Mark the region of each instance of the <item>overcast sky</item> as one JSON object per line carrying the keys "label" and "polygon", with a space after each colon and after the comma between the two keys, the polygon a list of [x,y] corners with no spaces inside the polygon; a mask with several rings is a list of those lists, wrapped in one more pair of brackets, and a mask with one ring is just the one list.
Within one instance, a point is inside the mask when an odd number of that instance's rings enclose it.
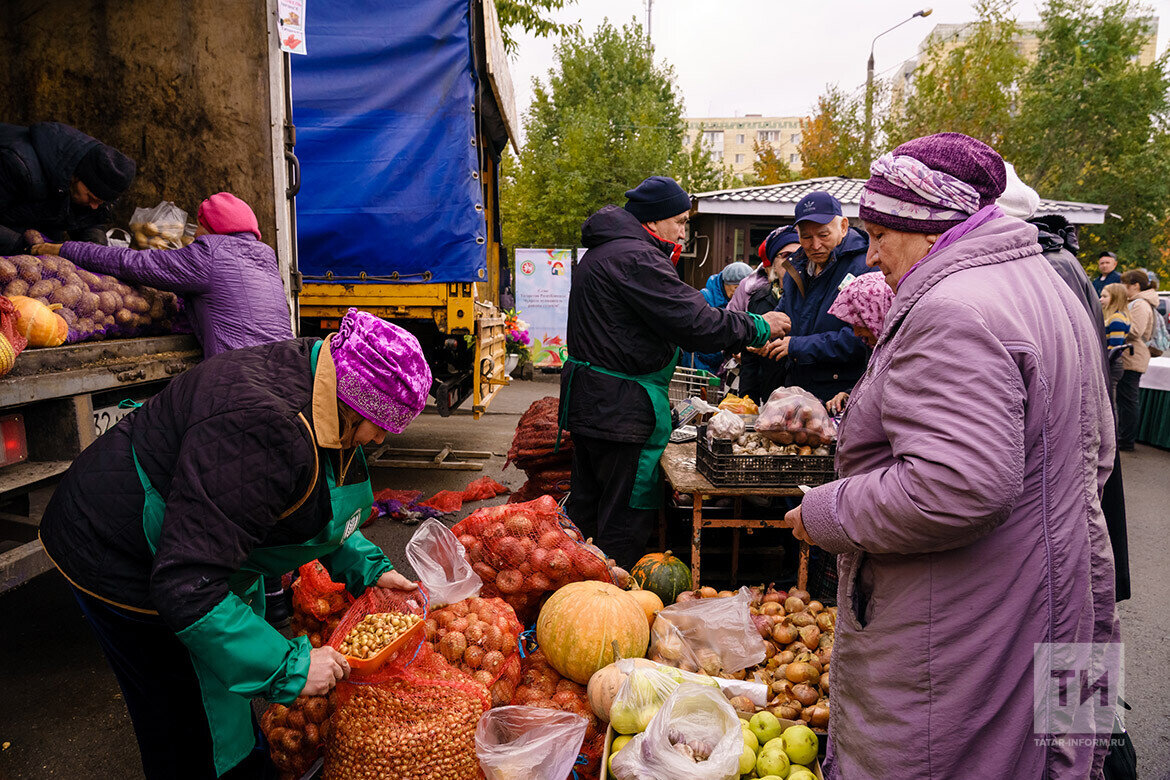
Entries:
{"label": "overcast sky", "polygon": [[[875,49],[875,72],[878,76],[916,54],[918,44],[936,24],[965,22],[975,19],[970,0],[933,0],[929,6],[911,0],[653,0],[652,35],[658,61],[672,64],[688,116],[735,116],[749,113],[784,116],[807,115],[826,84],[836,83],[848,91],[864,85],[871,38],[924,7],[934,8],[928,18],[916,18],[878,40]],[[553,66],[555,40],[520,36],[518,51],[510,63],[521,118],[531,101],[533,77],[547,83],[547,71]],[[644,25],[646,20],[646,0],[582,0],[556,15],[560,21],[579,22],[586,36],[606,17],[617,26],[635,17]],[[1170,0],[1148,3],[1159,18],[1158,53],[1164,52],[1170,28]],[[1021,21],[1038,20],[1041,1],[1019,0],[1016,17]]]}

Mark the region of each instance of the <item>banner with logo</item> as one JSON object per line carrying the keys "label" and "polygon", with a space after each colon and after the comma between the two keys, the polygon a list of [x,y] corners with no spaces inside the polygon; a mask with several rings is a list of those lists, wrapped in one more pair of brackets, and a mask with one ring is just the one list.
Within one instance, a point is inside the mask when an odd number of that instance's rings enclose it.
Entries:
{"label": "banner with logo", "polygon": [[[560,367],[562,363],[560,350],[565,346],[573,250],[569,249],[519,249],[515,249],[515,301],[519,318],[527,323],[531,344],[529,348],[533,363],[538,367]],[[579,257],[585,250],[578,250]]]}

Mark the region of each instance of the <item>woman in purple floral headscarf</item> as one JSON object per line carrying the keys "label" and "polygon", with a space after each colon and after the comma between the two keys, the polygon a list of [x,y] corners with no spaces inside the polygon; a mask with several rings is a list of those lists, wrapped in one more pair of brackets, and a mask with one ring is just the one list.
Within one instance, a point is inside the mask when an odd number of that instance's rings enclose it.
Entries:
{"label": "woman in purple floral headscarf", "polygon": [[68,581],[121,686],[138,741],[146,778],[216,778],[240,765],[242,777],[257,760],[249,699],[258,696],[280,703],[327,692],[350,671],[346,658],[332,647],[312,647],[307,636],[287,639],[266,623],[260,577],[286,573],[316,558],[356,596],[371,586],[411,591],[416,585],[396,571],[381,549],[357,530],[369,516],[374,497],[362,447],[399,432],[423,409],[432,378],[417,339],[408,332],[370,314],[350,309],[333,337],[294,339],[220,353],[172,380],[162,391],[87,448],[64,475],[40,525],[42,546]]}
{"label": "woman in purple floral headscarf", "polygon": [[[851,279],[839,293],[827,312],[853,327],[855,333],[870,349],[874,348],[881,333],[885,317],[893,301],[894,293],[881,275],[870,273]],[[850,394],[842,392],[830,399],[825,405],[832,414],[840,414]]]}

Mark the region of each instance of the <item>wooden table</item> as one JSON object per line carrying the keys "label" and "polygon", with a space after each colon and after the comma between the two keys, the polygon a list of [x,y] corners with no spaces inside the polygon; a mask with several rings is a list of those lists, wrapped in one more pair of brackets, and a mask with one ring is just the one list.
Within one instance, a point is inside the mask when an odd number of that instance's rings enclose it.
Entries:
{"label": "wooden table", "polygon": [[[692,581],[695,588],[700,584],[701,529],[706,528],[733,528],[737,529],[788,528],[793,527],[783,517],[752,519],[742,517],[742,500],[746,497],[800,497],[804,492],[797,488],[753,487],[716,487],[697,471],[695,464],[696,443],[690,442],[681,444],[668,443],[660,461],[667,481],[674,491],[691,495],[693,500],[692,511],[693,530],[691,543]],[[734,518],[703,518],[703,504],[705,497],[729,497],[733,499]],[[797,587],[807,590],[810,548],[806,542],[800,542]],[[733,570],[737,566],[739,539],[736,534],[733,538],[732,557]]]}

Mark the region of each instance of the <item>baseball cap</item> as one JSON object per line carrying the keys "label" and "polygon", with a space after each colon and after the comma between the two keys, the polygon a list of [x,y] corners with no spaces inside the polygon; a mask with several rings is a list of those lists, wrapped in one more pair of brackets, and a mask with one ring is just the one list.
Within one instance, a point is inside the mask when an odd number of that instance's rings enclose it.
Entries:
{"label": "baseball cap", "polygon": [[798,202],[794,213],[795,223],[798,224],[803,221],[811,221],[821,224],[826,224],[834,219],[843,215],[840,203],[836,198],[827,192],[821,191],[815,191],[809,193]]}

